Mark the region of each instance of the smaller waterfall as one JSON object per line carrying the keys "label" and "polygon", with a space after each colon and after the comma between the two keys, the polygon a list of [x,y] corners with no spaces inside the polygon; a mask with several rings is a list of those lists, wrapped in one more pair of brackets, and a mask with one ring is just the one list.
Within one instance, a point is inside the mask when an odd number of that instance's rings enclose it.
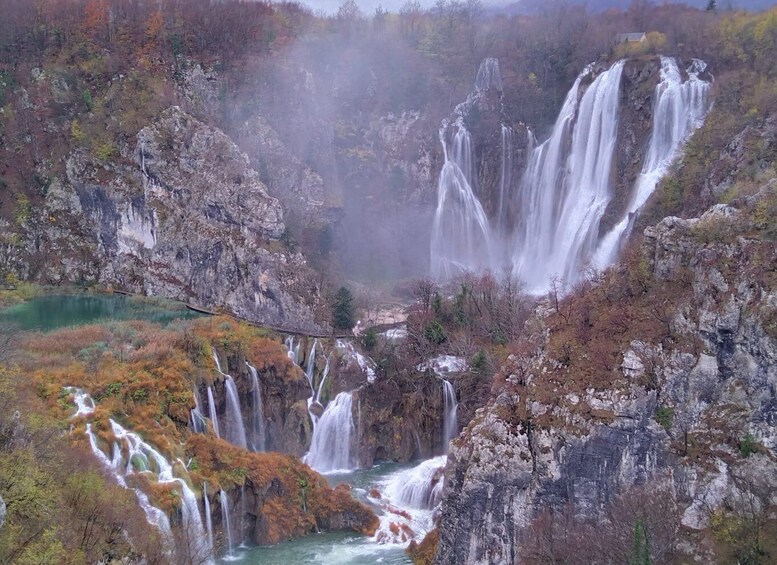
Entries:
{"label": "smaller waterfall", "polygon": [[[137,434],[130,432],[114,420],[110,419],[111,428],[116,441],[113,454],[122,453],[121,444],[127,451],[127,465],[124,474],[130,474],[135,472],[133,468],[137,461],[142,461],[140,472],[152,470],[151,462],[157,477],[157,482],[161,484],[174,484],[180,488],[182,506],[183,530],[193,535],[189,545],[193,553],[201,557],[209,555],[212,551],[212,547],[204,546],[207,540],[195,494],[184,480],[174,476],[172,464],[160,453],[153,447],[145,442]],[[113,466],[121,462],[121,457],[114,456]]]}
{"label": "smaller waterfall", "polygon": [[245,518],[246,514],[245,491],[245,482],[241,486],[240,498],[241,496],[240,504],[241,508],[240,519],[240,536],[241,542],[239,546],[241,548],[247,548],[246,529]]}
{"label": "smaller waterfall", "polygon": [[220,433],[218,416],[217,414],[213,391],[212,386],[209,385],[207,389],[208,395],[209,411],[209,415],[214,432],[217,437],[221,437]]}
{"label": "smaller waterfall", "polygon": [[231,557],[233,554],[233,548],[232,533],[230,519],[230,512],[228,496],[223,490],[220,490],[220,498],[222,517],[222,530],[226,538],[228,548],[227,557]]}
{"label": "smaller waterfall", "polygon": [[457,413],[458,403],[453,385],[447,380],[443,379],[444,418],[443,423],[443,432],[444,450],[447,454],[450,441],[456,436],[458,431],[457,426]]}
{"label": "smaller waterfall", "polygon": [[307,401],[307,408],[314,431],[318,421],[318,417],[310,410],[317,397],[317,393],[314,386],[315,359],[318,340],[314,339],[307,358],[307,365],[303,366],[302,361],[299,356],[301,342],[296,344],[293,336],[288,336],[284,343],[287,349],[287,355],[294,363],[302,368],[309,385],[311,393]]}
{"label": "smaller waterfall", "polygon": [[307,366],[305,371],[305,375],[308,381],[310,386],[311,392],[314,392],[314,388],[313,381],[315,366],[315,361],[316,349],[318,341],[316,337],[313,342],[307,360]]}
{"label": "smaller waterfall", "polygon": [[192,430],[196,433],[205,433],[207,427],[207,423],[203,413],[201,399],[196,386],[193,390],[193,394],[195,401],[195,408],[190,411],[190,423]]}
{"label": "smaller waterfall", "polygon": [[65,387],[65,390],[73,395],[73,401],[76,405],[77,411],[71,418],[74,418],[78,416],[88,415],[95,411],[95,405],[93,400],[89,394],[80,389],[73,387]]}
{"label": "smaller waterfall", "polygon": [[252,450],[260,452],[265,451],[266,445],[266,433],[261,392],[257,369],[247,361],[246,364],[252,376],[252,416],[251,420],[252,424]]}
{"label": "smaller waterfall", "polygon": [[212,518],[209,499],[207,493],[207,484],[203,482],[203,489],[202,493],[204,504],[205,515],[208,540],[209,547],[213,548],[213,535]]}
{"label": "smaller waterfall", "polygon": [[222,371],[217,353],[214,350],[213,357],[217,370],[224,378],[227,403],[224,426],[225,430],[224,435],[226,440],[235,445],[247,450],[247,445],[245,427],[243,420],[239,396],[236,385],[232,377]]}
{"label": "smaller waterfall", "polygon": [[325,365],[319,385],[317,390],[315,396],[314,400],[319,403],[321,403],[321,394],[330,371],[330,362],[328,357],[327,357]]}
{"label": "smaller waterfall", "polygon": [[288,336],[284,342],[287,349],[287,354],[294,364],[299,365],[299,351],[300,345],[298,342],[295,347],[294,336]]}
{"label": "smaller waterfall", "polygon": [[[172,544],[172,533],[168,517],[165,513],[151,504],[146,494],[138,488],[132,488],[140,505],[146,516],[147,522],[161,532],[165,540]],[[110,470],[117,483],[124,488],[130,488],[119,469],[121,464],[120,453],[118,461],[114,450],[114,457],[110,460],[99,447],[90,422],[88,422],[85,430],[92,452],[104,467]],[[80,389],[73,387],[64,387],[67,391],[73,393],[77,411],[71,418],[89,415],[94,411],[95,405],[91,396]]]}
{"label": "smaller waterfall", "polygon": [[351,437],[354,426],[352,407],[352,392],[342,392],[329,404],[314,429],[310,450],[302,460],[307,464],[321,473],[337,471],[350,470],[355,467],[351,454]]}
{"label": "smaller waterfall", "polygon": [[443,147],[445,161],[440,174],[437,191],[438,201],[432,228],[431,251],[430,257],[433,275],[439,279],[448,279],[461,272],[469,269],[489,267],[492,262],[492,251],[491,230],[487,216],[473,189],[474,180],[473,169],[474,152],[471,136],[464,124],[463,118],[459,118],[454,125],[457,129],[450,149],[446,140],[446,134],[449,123],[444,120],[438,136]]}
{"label": "smaller waterfall", "polygon": [[[187,534],[190,552],[200,558],[208,558],[212,552],[212,546],[208,544],[195,494],[183,479],[175,477],[172,464],[152,446],[143,441],[141,437],[127,430],[112,418],[108,420],[115,438],[111,459],[100,449],[90,421],[86,425],[86,432],[92,452],[97,458],[112,474],[119,485],[129,489],[125,476],[136,473],[153,473],[158,484],[174,484],[180,491],[182,505],[183,529]],[[172,543],[173,539],[169,519],[163,511],[151,505],[147,495],[138,488],[132,488],[150,524],[159,529],[168,543]],[[69,387],[65,390],[73,392],[77,410],[74,416],[91,414],[94,410],[94,403],[90,396],[79,389]],[[181,467],[185,469],[185,465],[179,461]],[[123,463],[126,451],[126,465]]]}
{"label": "smaller waterfall", "polygon": [[227,427],[226,439],[237,446],[247,450],[247,444],[245,428],[243,421],[238,392],[235,383],[231,376],[225,374],[225,387],[227,395],[226,429]]}
{"label": "smaller waterfall", "polygon": [[399,472],[392,476],[386,486],[386,494],[390,500],[403,506],[418,509],[433,509],[441,502],[444,479],[444,470],[447,460],[447,456],[443,455],[424,461],[415,467]]}
{"label": "smaller waterfall", "polygon": [[486,58],[481,63],[475,81],[475,87],[478,92],[482,92],[490,89],[503,90],[503,86],[498,59],[494,58]]}
{"label": "smaller waterfall", "polygon": [[[374,383],[376,376],[376,365],[374,361],[358,352],[352,343],[349,341],[338,339],[336,342],[336,348],[343,350],[348,358],[355,360],[361,371],[366,377],[368,383]],[[397,330],[388,330],[391,331],[399,331]]]}

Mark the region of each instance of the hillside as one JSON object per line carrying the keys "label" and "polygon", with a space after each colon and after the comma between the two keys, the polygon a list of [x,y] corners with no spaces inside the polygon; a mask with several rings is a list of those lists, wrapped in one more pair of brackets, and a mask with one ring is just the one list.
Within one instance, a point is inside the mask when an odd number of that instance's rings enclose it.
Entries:
{"label": "hillside", "polygon": [[[96,0],[4,1],[0,32],[0,307],[0,353],[0,563],[151,563],[405,561],[442,564],[657,563],[770,563],[777,559],[777,223],[777,8],[759,12],[634,2],[624,9],[561,4],[492,14],[486,3],[443,0],[427,11],[409,1],[399,13],[364,13],[351,1],[328,17],[291,2]],[[645,29],[645,41],[619,42],[620,33]]]}

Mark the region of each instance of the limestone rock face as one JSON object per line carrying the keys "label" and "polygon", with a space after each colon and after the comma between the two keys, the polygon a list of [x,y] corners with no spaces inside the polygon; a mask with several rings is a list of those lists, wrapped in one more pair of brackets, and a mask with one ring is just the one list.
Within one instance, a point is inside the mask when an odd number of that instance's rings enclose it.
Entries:
{"label": "limestone rock face", "polygon": [[373,383],[358,390],[355,396],[358,417],[356,421],[359,451],[358,456],[360,466],[368,467],[381,460],[404,462],[428,458],[443,452],[443,393],[440,380],[430,373],[415,375],[411,378],[398,379],[394,382],[379,378]]}
{"label": "limestone rock face", "polygon": [[[568,381],[553,389],[554,381],[546,376],[557,361],[547,358],[542,342],[530,355],[511,357],[503,371],[506,385],[498,396],[478,412],[459,438],[453,441],[446,474],[435,564],[522,563],[522,549],[531,537],[530,525],[543,509],[571,507],[576,516],[600,521],[605,505],[634,486],[657,482],[667,486],[686,532],[708,528],[711,512],[742,500],[755,500],[760,509],[775,503],[777,431],[777,339],[767,323],[775,308],[775,297],[762,263],[775,260],[773,241],[755,239],[714,237],[737,219],[737,210],[719,205],[694,221],[669,218],[646,230],[642,251],[645,267],[657,285],[681,278],[689,282],[687,294],[673,298],[669,341],[633,340],[623,351],[617,366],[622,376],[599,388],[578,387]],[[743,455],[742,438],[746,437],[758,447]],[[539,310],[534,324],[542,328],[543,313]]]}
{"label": "limestone rock face", "polygon": [[298,215],[305,222],[319,223],[327,217],[331,218],[337,214],[326,207],[326,193],[323,179],[293,155],[280,138],[278,134],[263,116],[257,114],[238,128],[238,141],[248,153],[267,186],[270,193],[282,202],[284,209]]}
{"label": "limestone rock face", "polygon": [[[67,184],[55,192],[50,204],[66,210],[76,228],[62,234],[71,251],[60,254],[72,264],[61,264],[60,277],[94,279],[130,291],[183,300],[206,306],[223,308],[244,318],[279,327],[315,331],[320,329],[313,316],[319,299],[317,287],[302,255],[286,250],[278,240],[285,228],[281,204],[269,195],[257,172],[249,167],[247,156],[222,132],[191,117],[177,107],[171,107],[138,133],[136,147],[126,155],[128,162],[104,166],[86,153],[74,153],[67,162]],[[80,245],[84,249],[78,254],[73,248]]]}

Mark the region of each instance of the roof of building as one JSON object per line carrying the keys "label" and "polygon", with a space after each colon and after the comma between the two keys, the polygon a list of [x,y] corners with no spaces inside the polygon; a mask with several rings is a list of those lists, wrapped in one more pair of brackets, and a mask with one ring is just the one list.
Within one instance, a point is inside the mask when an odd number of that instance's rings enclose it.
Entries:
{"label": "roof of building", "polygon": [[630,32],[628,33],[623,33],[618,35],[618,40],[624,42],[638,42],[643,41],[646,37],[646,32]]}

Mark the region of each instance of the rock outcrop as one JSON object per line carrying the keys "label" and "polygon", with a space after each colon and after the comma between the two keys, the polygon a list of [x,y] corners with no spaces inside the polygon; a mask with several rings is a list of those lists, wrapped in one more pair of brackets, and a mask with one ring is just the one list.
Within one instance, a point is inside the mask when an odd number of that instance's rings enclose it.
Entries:
{"label": "rock outcrop", "polygon": [[315,331],[321,329],[314,319],[319,298],[316,284],[301,254],[290,251],[278,241],[285,229],[282,209],[277,199],[270,197],[257,172],[249,167],[247,156],[222,132],[191,117],[177,107],[170,108],[138,133],[135,150],[109,165],[82,151],[68,157],[66,182],[57,184],[48,196],[46,214],[58,220],[29,244],[30,254],[46,252],[59,258],[41,261],[40,271],[28,274],[51,282],[95,280],[127,291],[162,296],[226,310],[247,319],[279,327]]}
{"label": "rock outcrop", "polygon": [[[504,385],[494,400],[480,411],[453,445],[448,463],[435,564],[518,563],[526,561],[526,546],[538,537],[530,528],[543,510],[571,508],[575,516],[601,522],[603,510],[620,495],[641,484],[664,485],[683,527],[672,535],[689,535],[710,526],[710,516],[737,510],[737,501],[748,500],[759,513],[775,503],[777,423],[777,339],[772,321],[776,304],[774,270],[776,248],[772,240],[738,236],[748,224],[738,222],[739,210],[719,205],[696,221],[668,218],[646,232],[637,270],[645,288],[684,288],[658,302],[658,290],[645,290],[653,316],[659,317],[666,328],[663,337],[645,335],[626,343],[615,366],[576,375],[569,358],[557,357],[547,345],[558,328],[546,327],[549,309],[540,309],[531,324],[538,339],[523,355],[513,355],[503,372]],[[708,563],[716,556],[696,543],[675,544],[675,550],[689,552]],[[571,358],[580,345],[584,359],[602,354],[572,341],[567,343]],[[745,202],[742,207],[758,210],[758,204]]]}
{"label": "rock outcrop", "polygon": [[443,442],[444,401],[441,381],[431,373],[405,373],[401,378],[387,379],[378,379],[372,384],[361,388],[356,394],[355,422],[359,449],[358,458],[361,467],[369,467],[381,460],[404,462],[427,458],[444,452]]}
{"label": "rock outcrop", "polygon": [[[295,458],[275,453],[248,453],[223,441],[198,435],[189,440],[197,461],[207,469],[217,471],[219,480],[230,500],[230,508],[240,509],[240,516],[233,516],[230,521],[234,530],[244,529],[237,534],[241,540],[248,540],[259,545],[270,545],[315,532],[326,531],[350,531],[370,536],[374,534],[379,523],[375,513],[352,496],[348,489],[328,487],[325,479]],[[226,486],[226,475],[238,467],[245,477],[240,485],[230,488]],[[209,504],[213,511],[213,525],[217,531],[222,529],[222,518],[216,496]]]}

